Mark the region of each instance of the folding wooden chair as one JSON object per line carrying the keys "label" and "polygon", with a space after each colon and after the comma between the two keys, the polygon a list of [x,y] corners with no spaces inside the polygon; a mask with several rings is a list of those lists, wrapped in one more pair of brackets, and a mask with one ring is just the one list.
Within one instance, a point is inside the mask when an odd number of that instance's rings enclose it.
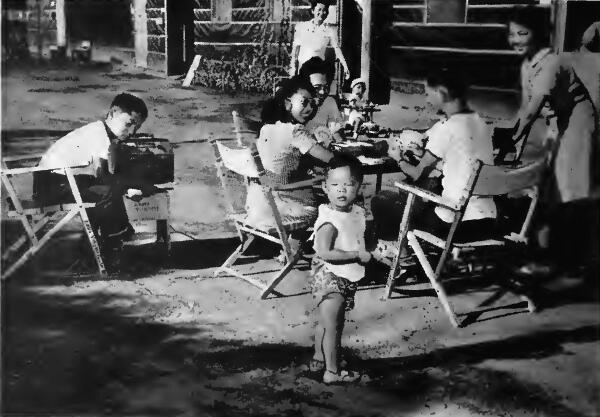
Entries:
{"label": "folding wooden chair", "polygon": [[[401,249],[405,239],[414,252],[420,265],[427,276],[451,322],[455,327],[459,326],[456,316],[449,302],[447,294],[440,279],[449,254],[454,250],[474,250],[493,247],[502,247],[510,242],[520,244],[527,244],[527,235],[538,200],[538,187],[547,167],[545,159],[519,168],[488,165],[477,162],[460,201],[456,204],[428,191],[401,182],[394,185],[408,193],[408,199],[402,218],[397,245]],[[469,200],[473,196],[499,196],[502,195],[513,195],[526,196],[531,200],[519,232],[513,232],[500,238],[491,235],[489,239],[463,243],[454,242],[455,231],[460,223]],[[425,231],[410,228],[411,211],[414,201],[417,197],[444,207],[452,211],[454,216],[447,236],[443,239]],[[399,250],[393,260],[387,282],[385,296],[389,299],[393,289],[394,277],[401,276],[402,268],[399,261],[401,251]],[[434,269],[421,245],[421,240],[442,251]],[[527,298],[529,310],[534,311],[533,303]],[[478,313],[475,311],[468,314]]]}
{"label": "folding wooden chair", "polygon": [[[293,253],[288,241],[288,232],[308,229],[312,224],[308,220],[284,217],[279,212],[272,194],[274,190],[288,190],[301,186],[306,186],[306,182],[277,187],[272,186],[265,172],[255,144],[249,146],[234,148],[229,147],[214,139],[210,141],[214,149],[218,174],[231,210],[229,217],[234,221],[241,243],[227,259],[220,268],[215,271],[215,276],[225,273],[238,277],[261,289],[260,298],[265,300],[278,284],[292,269],[302,257],[301,251]],[[265,283],[233,268],[234,264],[245,252],[257,236],[280,245],[286,258],[286,264]],[[271,209],[273,220],[273,225],[258,225],[249,223],[245,212],[236,209],[234,201],[240,190],[231,190],[230,181],[227,177],[227,170],[243,177],[243,183],[245,187],[251,182],[258,182],[262,189]]]}
{"label": "folding wooden chair", "polygon": [[260,131],[261,123],[256,120],[250,119],[240,116],[236,110],[232,111],[233,125],[233,131],[236,137],[237,143],[239,146],[243,146],[245,137],[249,143],[253,143],[258,136]]}
{"label": "folding wooden chair", "polygon": [[[76,216],[79,215],[92,248],[97,264],[99,272],[102,277],[106,277],[106,270],[101,255],[100,248],[85,209],[94,207],[96,203],[84,203],[71,170],[82,166],[48,168],[32,167],[8,168],[7,164],[18,164],[28,160],[32,161],[39,160],[41,155],[22,158],[3,158],[0,174],[2,182],[6,189],[10,203],[7,212],[8,218],[18,218],[21,222],[26,234],[21,236],[11,245],[7,248],[2,256],[2,260],[9,263],[14,253],[18,252],[29,241],[30,247],[15,261],[10,264],[2,274],[2,279],[6,279],[12,275],[39,251],[50,239]],[[67,178],[75,202],[48,206],[43,206],[32,200],[21,200],[18,195],[11,179],[16,175],[31,174],[42,171],[56,171],[61,170]],[[38,234],[48,223],[56,221],[55,217],[63,215],[60,220],[38,238]]]}

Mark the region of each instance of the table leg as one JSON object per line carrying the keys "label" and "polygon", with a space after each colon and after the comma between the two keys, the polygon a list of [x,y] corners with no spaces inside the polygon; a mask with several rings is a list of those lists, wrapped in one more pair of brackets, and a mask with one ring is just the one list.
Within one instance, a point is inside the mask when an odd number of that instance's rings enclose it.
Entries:
{"label": "table leg", "polygon": [[383,174],[381,173],[377,173],[376,176],[376,181],[375,194],[378,194],[381,190],[382,184],[382,180]]}

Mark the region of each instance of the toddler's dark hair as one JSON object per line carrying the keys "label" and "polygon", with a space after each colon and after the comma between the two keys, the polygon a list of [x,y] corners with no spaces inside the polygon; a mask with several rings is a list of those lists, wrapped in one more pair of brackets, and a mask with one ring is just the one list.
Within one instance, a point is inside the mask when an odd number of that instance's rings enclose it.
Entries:
{"label": "toddler's dark hair", "polygon": [[444,86],[448,91],[448,93],[452,99],[458,99],[466,101],[468,87],[468,83],[461,72],[448,68],[444,68],[440,70],[433,70],[428,74],[426,82],[431,87],[437,87]]}
{"label": "toddler's dark hair", "polygon": [[330,171],[334,169],[345,167],[349,167],[351,176],[355,179],[360,183],[362,183],[363,179],[362,165],[359,160],[355,157],[351,155],[347,154],[335,154],[333,158],[329,161],[325,169],[325,177],[327,178]]}
{"label": "toddler's dark hair", "polygon": [[124,113],[130,114],[134,112],[139,113],[143,120],[147,119],[148,114],[148,110],[146,105],[142,99],[131,94],[127,93],[119,93],[113,100],[111,104],[111,108],[116,107],[120,108]]}
{"label": "toddler's dark hair", "polygon": [[550,28],[551,30],[550,18],[548,10],[530,5],[529,6],[516,7],[509,17],[507,23],[513,22],[525,27],[532,31],[534,41],[540,46],[548,44],[549,40]]}

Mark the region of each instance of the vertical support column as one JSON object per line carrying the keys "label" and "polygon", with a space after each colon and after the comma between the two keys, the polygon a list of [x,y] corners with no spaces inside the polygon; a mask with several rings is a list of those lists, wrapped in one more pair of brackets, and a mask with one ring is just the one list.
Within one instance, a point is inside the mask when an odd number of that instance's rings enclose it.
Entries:
{"label": "vertical support column", "polygon": [[[566,22],[567,18],[567,1],[554,1],[549,5],[551,8],[551,19],[553,26],[551,45],[556,52],[564,52]],[[543,0],[541,4],[548,4],[550,0]]]}
{"label": "vertical support column", "polygon": [[370,87],[370,68],[371,32],[372,0],[363,0],[362,3],[363,8],[362,21],[361,51],[361,77],[366,81],[366,97],[369,97]]}
{"label": "vertical support column", "polygon": [[56,0],[55,6],[56,20],[56,34],[57,46],[59,49],[64,48],[66,49],[67,43],[66,17],[65,0]]}
{"label": "vertical support column", "polygon": [[133,0],[134,26],[135,61],[135,65],[145,68],[148,68],[148,40],[147,17],[146,6],[147,0]]}

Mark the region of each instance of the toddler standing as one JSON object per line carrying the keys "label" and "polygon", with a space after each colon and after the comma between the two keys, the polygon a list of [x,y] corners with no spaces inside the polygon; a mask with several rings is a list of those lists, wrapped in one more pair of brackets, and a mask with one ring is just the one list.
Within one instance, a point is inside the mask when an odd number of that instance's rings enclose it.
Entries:
{"label": "toddler standing", "polygon": [[357,284],[365,275],[365,265],[371,258],[371,253],[365,250],[365,210],[354,204],[362,180],[361,165],[354,157],[338,155],[329,162],[323,188],[330,203],[319,206],[318,217],[314,226],[315,234],[314,246],[315,254],[312,264],[311,289],[318,308],[318,321],[315,337],[315,351],[311,364],[311,369],[325,369],[323,383],[351,382],[358,380],[361,375],[341,369],[340,360],[341,337],[345,319],[345,312],[353,308]]}

